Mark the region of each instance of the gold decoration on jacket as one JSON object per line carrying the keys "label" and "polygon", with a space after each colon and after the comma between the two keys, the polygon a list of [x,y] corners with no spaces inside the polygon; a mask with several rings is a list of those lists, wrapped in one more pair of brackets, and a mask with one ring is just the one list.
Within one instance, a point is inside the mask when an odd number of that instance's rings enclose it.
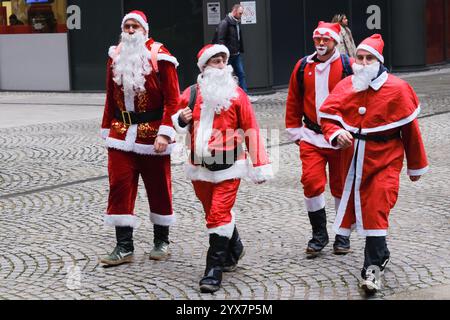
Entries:
{"label": "gold decoration on jacket", "polygon": [[124,104],[124,100],[122,94],[120,90],[114,90],[114,99],[118,107],[121,111],[125,111],[126,109]]}
{"label": "gold decoration on jacket", "polygon": [[148,123],[142,123],[138,125],[138,132],[137,134],[138,138],[146,139],[147,138],[154,138],[157,136],[158,130],[158,129],[152,126]]}
{"label": "gold decoration on jacket", "polygon": [[145,93],[139,93],[137,97],[137,112],[143,112],[147,111],[147,110],[149,99],[148,95],[144,92]]}
{"label": "gold decoration on jacket", "polygon": [[121,134],[125,134],[129,126],[119,121],[113,121],[111,125],[111,126],[117,133]]}

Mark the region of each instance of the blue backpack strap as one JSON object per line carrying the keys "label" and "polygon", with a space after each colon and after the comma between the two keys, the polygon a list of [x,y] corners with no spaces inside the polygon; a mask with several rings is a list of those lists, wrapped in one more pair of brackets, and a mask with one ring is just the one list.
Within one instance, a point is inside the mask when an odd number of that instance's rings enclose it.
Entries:
{"label": "blue backpack strap", "polygon": [[348,76],[353,74],[353,72],[352,68],[350,64],[350,60],[349,56],[345,54],[341,54],[341,58],[343,69],[342,79]]}
{"label": "blue backpack strap", "polygon": [[307,57],[309,56],[306,56],[301,59],[301,61],[300,66],[297,72],[297,76],[296,74],[297,79],[299,92],[303,94],[304,88],[303,84],[304,82],[304,70],[306,66],[307,62]]}

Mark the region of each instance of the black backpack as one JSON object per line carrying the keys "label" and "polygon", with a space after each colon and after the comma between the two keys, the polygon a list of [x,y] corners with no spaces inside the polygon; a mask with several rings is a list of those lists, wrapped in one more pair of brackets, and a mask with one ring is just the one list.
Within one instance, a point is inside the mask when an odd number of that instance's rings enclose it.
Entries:
{"label": "black backpack", "polygon": [[191,110],[192,112],[193,110],[195,105],[197,93],[197,84],[194,84],[189,87],[190,89],[190,94],[188,106]]}
{"label": "black backpack", "polygon": [[[304,88],[303,84],[304,80],[304,70],[306,66],[307,62],[307,57],[309,56],[306,56],[301,59],[301,63],[296,75],[297,77],[298,87],[300,92],[303,93]],[[343,79],[348,76],[353,74],[353,71],[350,64],[350,60],[349,56],[345,54],[340,55],[343,67],[342,78]]]}

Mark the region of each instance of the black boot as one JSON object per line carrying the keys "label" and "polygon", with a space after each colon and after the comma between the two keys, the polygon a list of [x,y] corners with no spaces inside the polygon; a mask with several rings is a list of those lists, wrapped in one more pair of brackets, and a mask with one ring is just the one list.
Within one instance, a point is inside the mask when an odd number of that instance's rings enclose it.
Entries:
{"label": "black boot", "polygon": [[327,234],[326,215],[325,208],[314,212],[308,212],[309,219],[312,227],[312,239],[308,243],[306,251],[308,258],[313,258],[317,256],[324,247],[328,244],[329,240],[328,233]]}
{"label": "black boot", "polygon": [[200,291],[203,293],[212,293],[220,289],[222,278],[223,267],[227,256],[229,243],[229,239],[226,237],[217,235],[213,233],[209,235],[209,240],[210,246],[207,253],[206,263],[206,267],[205,271],[204,276],[200,281]]}
{"label": "black boot", "polygon": [[226,259],[223,270],[225,272],[231,272],[236,270],[238,262],[245,254],[245,252],[244,247],[242,243],[237,229],[235,225],[232,237],[230,240],[228,253]]}
{"label": "black boot", "polygon": [[163,260],[168,258],[170,254],[169,249],[169,226],[163,226],[154,224],[154,247],[150,253],[150,259],[155,260]]}
{"label": "black boot", "polygon": [[350,237],[348,236],[338,235],[338,233],[335,237],[335,241],[333,245],[333,253],[337,255],[344,255],[349,253],[350,251]]}
{"label": "black boot", "polygon": [[100,262],[108,266],[114,266],[133,261],[134,244],[133,246],[133,227],[124,227],[118,226],[114,229],[116,229],[116,236],[117,244],[115,248],[112,253],[102,258],[101,258]]}

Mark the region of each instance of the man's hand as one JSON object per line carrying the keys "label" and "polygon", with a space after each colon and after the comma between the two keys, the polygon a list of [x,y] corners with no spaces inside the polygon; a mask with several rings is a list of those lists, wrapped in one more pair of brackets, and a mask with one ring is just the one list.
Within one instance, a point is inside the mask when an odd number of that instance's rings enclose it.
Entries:
{"label": "man's hand", "polygon": [[409,176],[410,180],[413,182],[419,181],[418,180],[422,177],[420,175],[418,176]]}
{"label": "man's hand", "polygon": [[341,148],[341,149],[345,149],[351,146],[352,145],[353,137],[350,132],[346,131],[337,136],[337,146]]}
{"label": "man's hand", "polygon": [[180,114],[180,117],[183,122],[187,124],[191,122],[192,118],[192,111],[189,107],[185,107]]}
{"label": "man's hand", "polygon": [[154,151],[157,153],[161,153],[165,152],[167,148],[170,141],[170,139],[168,136],[162,135],[158,135],[155,140],[154,145]]}

